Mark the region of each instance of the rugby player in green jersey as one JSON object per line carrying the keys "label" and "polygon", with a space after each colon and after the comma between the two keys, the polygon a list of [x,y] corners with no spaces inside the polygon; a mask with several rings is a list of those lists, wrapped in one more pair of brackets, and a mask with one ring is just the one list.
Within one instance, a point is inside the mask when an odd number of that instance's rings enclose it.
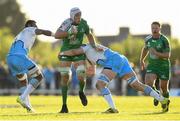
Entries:
{"label": "rugby player in green jersey", "polygon": [[[67,51],[67,50],[79,48],[82,45],[83,41],[84,35],[86,35],[89,42],[93,48],[96,48],[95,41],[91,33],[90,34],[90,29],[86,21],[82,17],[81,19],[81,14],[82,14],[79,8],[75,7],[70,10],[70,18],[66,19],[61,25],[58,29],[55,34],[55,38],[58,39],[62,39],[62,44],[60,52]],[[60,67],[59,71],[61,72],[62,92],[62,98],[63,104],[60,113],[68,113],[67,100],[67,95],[69,79],[71,74],[70,71],[71,64],[73,63],[77,73],[79,82],[80,89],[79,92],[79,96],[83,105],[86,106],[88,103],[87,99],[84,93],[85,83],[86,85],[85,78],[85,56],[84,54],[80,54],[80,55],[71,56],[65,55],[67,56],[58,56],[60,61]]]}
{"label": "rugby player in green jersey", "polygon": [[[160,82],[160,88],[162,95],[167,98],[169,98],[169,89],[170,69],[171,69],[170,64],[170,59],[171,51],[168,38],[162,34],[160,32],[161,26],[159,22],[153,22],[151,25],[151,27],[152,35],[147,36],[145,39],[145,45],[142,50],[140,59],[141,69],[144,70],[145,68],[145,60],[148,54],[148,64],[146,68],[145,83],[150,86],[154,88],[157,92],[158,91],[155,87],[154,85],[157,78],[159,78]],[[154,105],[157,106],[158,104],[158,102],[155,98],[154,100]],[[166,108],[166,111],[168,111],[168,108]],[[164,107],[162,104],[162,108]]]}

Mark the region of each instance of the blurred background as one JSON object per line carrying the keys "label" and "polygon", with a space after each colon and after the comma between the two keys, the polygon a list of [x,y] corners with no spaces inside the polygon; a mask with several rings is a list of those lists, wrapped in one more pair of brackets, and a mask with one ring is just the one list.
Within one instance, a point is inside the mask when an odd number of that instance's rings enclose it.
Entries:
{"label": "blurred background", "polygon": [[[145,72],[142,72],[139,67],[139,60],[141,49],[144,44],[144,38],[149,34],[151,34],[151,30],[150,26],[153,21],[159,21],[162,25],[162,33],[166,35],[169,38],[172,51],[171,59],[172,67],[172,77],[170,81],[170,96],[180,96],[180,21],[180,17],[177,12],[180,7],[176,0],[165,0],[167,1],[159,0],[136,0],[132,1],[128,0],[124,1],[124,0],[72,0],[33,0],[29,1],[25,0],[0,0],[0,95],[14,95],[18,94],[19,83],[17,79],[11,75],[11,74],[6,63],[6,56],[15,36],[23,29],[26,20],[33,19],[36,21],[39,28],[50,30],[54,32],[66,18],[69,18],[69,12],[72,7],[79,7],[82,11],[82,16],[89,24],[97,42],[123,54],[128,58],[137,74],[140,81],[144,83],[144,76]],[[60,80],[61,75],[58,71],[58,66],[59,62],[57,56],[61,46],[61,40],[56,40],[51,37],[39,36],[30,53],[30,57],[39,64],[45,77],[44,81],[33,94],[40,95],[38,94],[51,95],[61,95],[61,90]],[[113,93],[117,95],[143,95],[127,86],[127,82],[123,82],[120,78],[116,78],[109,85]],[[90,95],[97,94],[99,93],[95,88],[95,79],[97,74],[102,70],[99,66],[94,73],[94,67],[87,68],[87,82],[86,93]],[[73,95],[78,93],[78,81],[74,69],[72,68],[72,75],[71,87],[69,93]],[[88,41],[84,38],[84,44]]]}

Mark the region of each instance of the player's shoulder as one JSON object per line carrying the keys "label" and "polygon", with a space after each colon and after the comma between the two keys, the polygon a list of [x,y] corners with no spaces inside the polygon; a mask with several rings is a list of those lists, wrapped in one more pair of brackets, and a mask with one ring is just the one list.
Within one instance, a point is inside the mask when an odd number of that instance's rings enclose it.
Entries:
{"label": "player's shoulder", "polygon": [[161,35],[161,39],[165,41],[169,41],[168,37],[162,34]]}
{"label": "player's shoulder", "polygon": [[62,23],[60,27],[57,29],[64,31],[66,31],[71,25],[73,21],[69,18],[67,19],[65,19]]}
{"label": "player's shoulder", "polygon": [[22,30],[31,31],[37,29],[37,27],[26,27]]}
{"label": "player's shoulder", "polygon": [[81,18],[81,23],[83,24],[87,24],[87,21],[85,19]]}
{"label": "player's shoulder", "polygon": [[68,18],[64,20],[62,24],[65,25],[73,24],[71,23],[73,22],[72,19]]}
{"label": "player's shoulder", "polygon": [[38,28],[36,27],[26,27],[21,31],[24,32],[35,33],[35,30]]}
{"label": "player's shoulder", "polygon": [[152,35],[149,35],[145,37],[144,41],[146,42],[152,39]]}

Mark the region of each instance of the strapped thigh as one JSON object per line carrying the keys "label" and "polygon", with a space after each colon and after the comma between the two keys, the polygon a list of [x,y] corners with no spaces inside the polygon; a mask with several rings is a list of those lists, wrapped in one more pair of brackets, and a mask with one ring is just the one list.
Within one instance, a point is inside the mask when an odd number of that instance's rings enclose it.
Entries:
{"label": "strapped thigh", "polygon": [[42,74],[38,66],[33,66],[33,67],[29,69],[28,74],[31,75],[29,76],[33,78],[38,76],[41,75],[42,75]]}
{"label": "strapped thigh", "polygon": [[110,80],[106,75],[101,73],[98,77],[98,81],[101,81],[107,84],[111,81]]}

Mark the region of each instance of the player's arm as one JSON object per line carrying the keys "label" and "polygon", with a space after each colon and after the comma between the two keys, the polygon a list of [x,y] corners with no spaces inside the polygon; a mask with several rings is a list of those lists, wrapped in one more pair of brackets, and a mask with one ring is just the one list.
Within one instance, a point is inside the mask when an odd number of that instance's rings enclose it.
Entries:
{"label": "player's arm", "polygon": [[62,39],[68,36],[68,33],[66,32],[57,30],[55,34],[55,39]]}
{"label": "player's arm", "polygon": [[170,52],[162,52],[164,53],[156,51],[154,48],[150,48],[151,53],[152,53],[159,57],[160,58],[168,58],[166,59],[170,58]]}
{"label": "player's arm", "polygon": [[94,48],[96,47],[95,39],[94,38],[92,34],[90,33],[86,35],[88,36],[87,37],[90,45]]}
{"label": "player's arm", "polygon": [[54,33],[48,30],[39,29],[35,29],[36,36],[37,35],[41,35],[42,34],[48,36],[54,36]]}
{"label": "player's arm", "polygon": [[77,32],[77,27],[73,25],[72,24],[69,20],[65,20],[57,30],[55,34],[55,38],[57,39],[61,39],[72,36],[73,35],[77,34],[78,30]]}
{"label": "player's arm", "polygon": [[60,55],[66,55],[71,56],[83,54],[84,52],[82,48],[77,48],[79,49],[73,49],[61,52],[61,53],[58,54]]}
{"label": "player's arm", "polygon": [[145,68],[145,60],[147,56],[149,51],[148,50],[145,46],[142,48],[140,59],[141,69],[142,70],[146,69]]}
{"label": "player's arm", "polygon": [[89,43],[91,46],[92,47],[98,51],[103,51],[103,49],[101,47],[97,46],[94,38],[92,34],[90,32],[87,36]]}

